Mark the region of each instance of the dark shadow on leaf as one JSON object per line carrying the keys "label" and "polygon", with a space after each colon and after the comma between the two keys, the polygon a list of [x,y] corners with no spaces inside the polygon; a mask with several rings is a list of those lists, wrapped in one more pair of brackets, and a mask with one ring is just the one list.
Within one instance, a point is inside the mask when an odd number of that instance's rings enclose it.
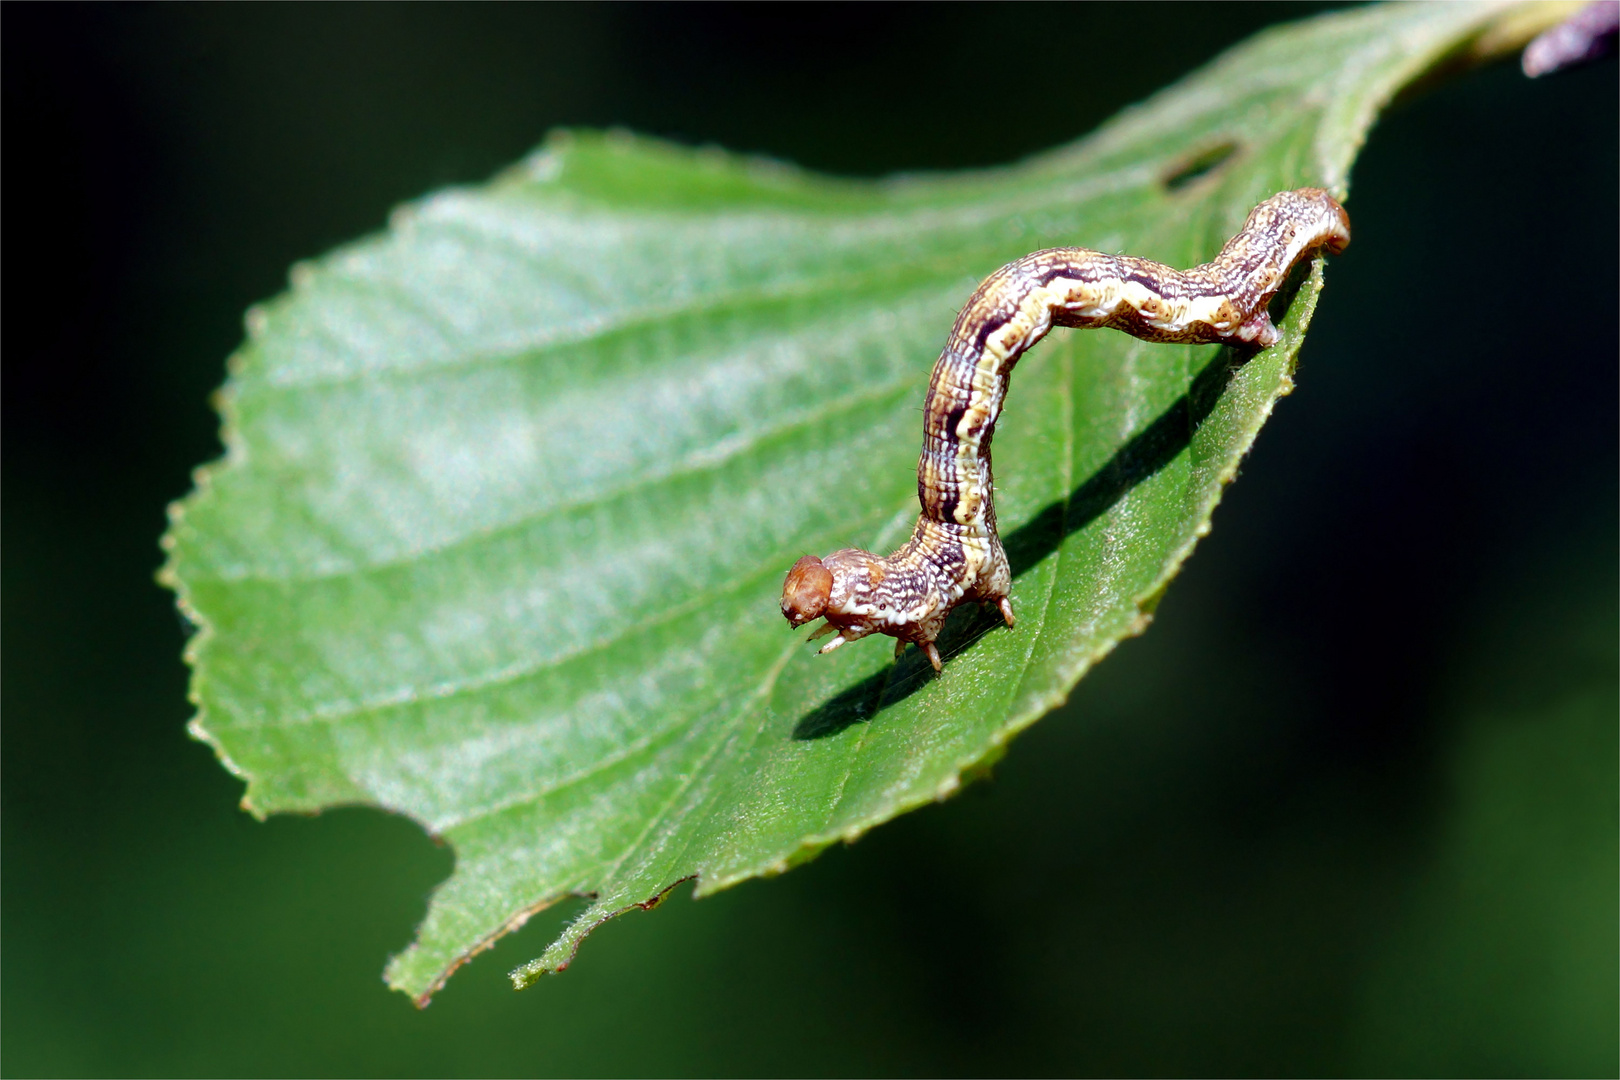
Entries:
{"label": "dark shadow on leaf", "polygon": [[[1028,522],[1002,538],[1014,578],[1022,575],[1056,550],[1067,536],[1087,526],[1139,484],[1165,466],[1188,446],[1197,427],[1213,412],[1233,373],[1257,353],[1253,348],[1222,347],[1193,379],[1186,394],[1116,452],[1107,463],[1065,497],[1046,506]],[[895,664],[851,686],[806,715],[793,728],[792,739],[809,740],[833,736],[913,694],[935,674],[921,651],[910,647]],[[1002,624],[996,609],[965,605],[951,614],[937,643],[947,660]],[[1297,265],[1271,304],[1272,316],[1280,322],[1311,269],[1309,260]]]}
{"label": "dark shadow on leaf", "polygon": [[[905,699],[936,676],[923,651],[909,646],[895,663],[851,686],[802,718],[792,731],[794,740],[812,740],[838,734],[853,724],[864,722],[882,710]],[[1003,625],[999,611],[992,607],[964,605],[950,615],[936,643],[945,660],[962,651],[979,638]]]}
{"label": "dark shadow on leaf", "polygon": [[879,711],[885,688],[893,674],[893,669],[887,669],[872,675],[843,691],[802,718],[793,728],[792,739],[799,741],[814,740],[838,734],[855,723],[865,722]]}
{"label": "dark shadow on leaf", "polygon": [[1049,504],[1024,525],[1002,538],[1015,579],[1052,554],[1067,536],[1087,526],[1136,486],[1169,463],[1190,444],[1193,433],[1214,408],[1233,372],[1252,354],[1224,348],[1195,377],[1187,393],[1139,433],[1131,438],[1105,465],[1063,499]]}

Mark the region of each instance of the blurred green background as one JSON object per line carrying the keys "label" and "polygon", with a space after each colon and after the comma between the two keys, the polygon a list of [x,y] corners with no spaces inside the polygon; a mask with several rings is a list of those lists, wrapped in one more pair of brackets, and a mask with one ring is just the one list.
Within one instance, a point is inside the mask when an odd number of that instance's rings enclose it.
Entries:
{"label": "blurred green background", "polygon": [[538,953],[575,906],[563,904],[461,971],[423,1014],[379,980],[453,859],[408,821],[361,809],[257,824],[235,808],[242,787],[185,735],[184,625],[154,580],[165,503],[188,490],[190,468],[220,453],[207,395],[220,382],[246,306],[281,290],[290,263],[383,226],[390,206],[446,183],[482,180],[559,125],[608,125],[755,152],[849,175],[997,164],[1070,139],[1264,25],[1314,7],[90,6],[8,4],[4,10],[5,324],[0,1009],[5,1075],[1324,1074],[1615,1075],[1617,1061],[1617,649],[1620,645],[1617,437],[1617,88],[1614,62],[1533,83],[1503,63],[1401,103],[1376,130],[1352,180],[1356,244],[1334,264],[1298,378],[1150,632],[1105,662],[982,783],[781,878],[614,921],[590,939],[569,973],[514,995],[505,970]]}

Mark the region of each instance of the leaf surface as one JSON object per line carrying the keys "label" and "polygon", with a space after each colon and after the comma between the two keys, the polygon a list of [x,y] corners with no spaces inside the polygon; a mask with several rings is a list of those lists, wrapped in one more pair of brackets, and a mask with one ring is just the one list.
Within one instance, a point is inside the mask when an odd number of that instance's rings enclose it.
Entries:
{"label": "leaf surface", "polygon": [[594,926],[693,877],[700,895],[787,867],[956,788],[996,759],[1009,738],[1063,699],[1088,667],[1145,624],[1290,378],[1323,277],[1317,264],[1286,290],[1281,343],[1250,358],[1217,348],[1150,345],[1113,332],[1056,331],[1020,362],[996,440],[998,514],[1015,573],[1016,631],[961,609],[941,639],[947,670],[936,678],[915,649],[893,664],[889,638],[869,639],[818,659],[776,611],[782,575],[798,555],[851,545],[890,551],[913,523],[921,405],[931,365],[959,306],[989,271],[1036,248],[1075,244],[1189,266],[1208,259],[1267,195],[1307,184],[1346,193],[1348,169],[1378,109],[1404,85],[1502,31],[1502,8],[1438,5],[1355,10],[1264,33],[1074,145],[1008,169],[855,184],[779,165],[616,135],[563,134],[486,186],[443,191],[398,212],[389,231],[294,269],[291,292],[255,310],[222,397],[227,454],[173,512],[166,577],[201,630],[190,647],[197,734],[249,785],[243,803],[257,815],[364,802],[408,815],[454,846],[457,866],[387,979],[422,1003],[465,960],[557,898],[581,894],[593,902],[543,956],[512,974],[519,986],[565,965]]}

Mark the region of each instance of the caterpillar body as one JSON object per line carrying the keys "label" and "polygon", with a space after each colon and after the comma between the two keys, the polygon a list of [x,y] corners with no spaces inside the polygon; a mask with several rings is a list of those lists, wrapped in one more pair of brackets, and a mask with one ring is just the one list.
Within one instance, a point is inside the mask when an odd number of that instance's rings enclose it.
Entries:
{"label": "caterpillar body", "polygon": [[1244,226],[1210,262],[1183,272],[1149,260],[1070,247],[1038,251],[1001,267],[981,284],[963,307],[933,370],[925,405],[924,440],[918,467],[919,518],[909,541],[888,557],[853,548],[799,559],[786,576],[780,607],[793,628],[825,616],[826,624],[811,637],[835,634],[820,653],[877,632],[895,637],[897,658],[909,641],[923,648],[936,671],[943,668],[935,640],[951,610],[968,601],[997,604],[1007,626],[1015,624],[1010,600],[1011,572],[996,529],[990,445],[1014,364],[1053,327],[1113,328],[1153,342],[1274,344],[1279,338],[1266,306],[1297,261],[1322,249],[1337,255],[1350,242],[1349,219],[1341,204],[1322,189],[1304,188],[1275,195],[1255,208]]}

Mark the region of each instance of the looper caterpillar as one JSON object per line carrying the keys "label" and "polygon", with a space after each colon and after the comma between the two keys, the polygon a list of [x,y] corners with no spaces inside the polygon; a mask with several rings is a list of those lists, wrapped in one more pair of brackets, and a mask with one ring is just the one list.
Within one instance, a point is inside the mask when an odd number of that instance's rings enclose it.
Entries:
{"label": "looper caterpillar", "polygon": [[896,656],[909,641],[923,647],[936,671],[943,665],[934,641],[950,611],[966,600],[997,604],[1008,627],[1013,626],[1010,568],[995,527],[990,445],[1012,369],[1021,355],[1055,327],[1114,328],[1152,342],[1274,344],[1279,338],[1266,307],[1296,262],[1322,249],[1337,255],[1350,242],[1348,215],[1337,201],[1323,189],[1304,188],[1277,194],[1255,208],[1242,228],[1210,262],[1183,272],[1149,260],[1071,247],[1041,250],[1008,264],[990,275],[966,302],[934,367],[925,403],[924,442],[918,466],[919,518],[909,541],[887,558],[855,548],[799,559],[786,576],[780,610],[794,628],[824,615],[827,622],[813,637],[836,633],[820,653],[876,632],[897,637]]}

